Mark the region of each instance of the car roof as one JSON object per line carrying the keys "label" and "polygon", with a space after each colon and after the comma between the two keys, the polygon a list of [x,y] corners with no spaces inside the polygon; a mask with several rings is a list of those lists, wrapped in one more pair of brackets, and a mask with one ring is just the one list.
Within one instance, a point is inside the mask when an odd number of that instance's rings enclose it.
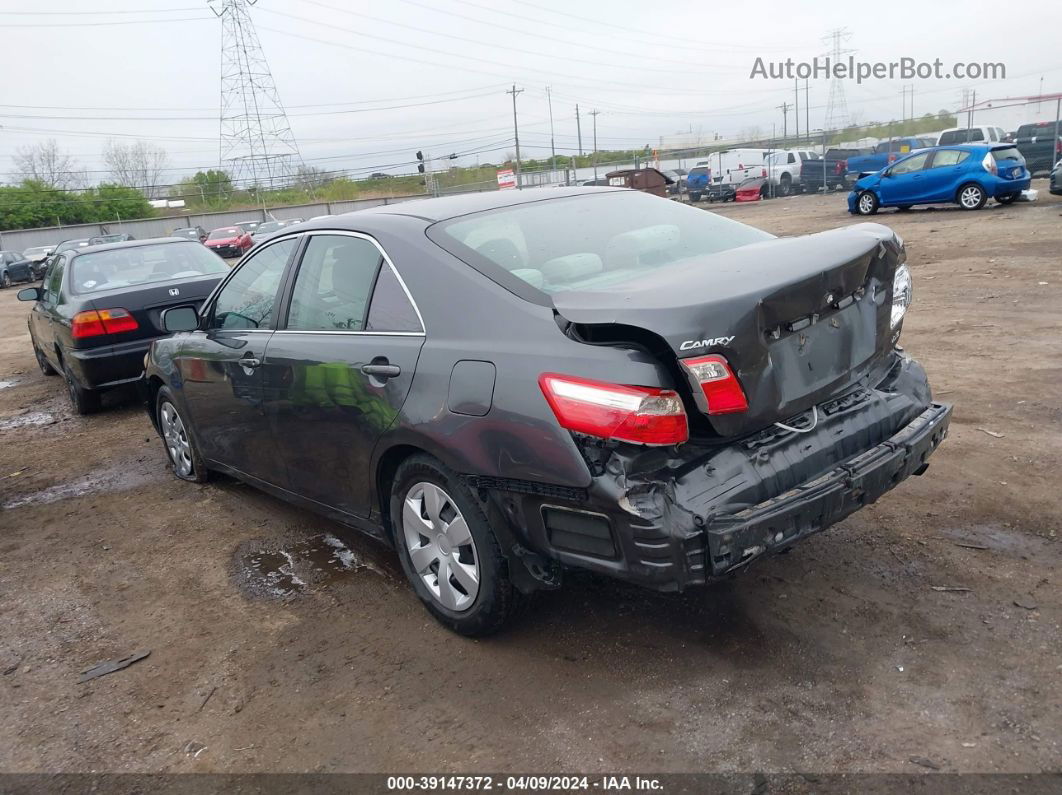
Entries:
{"label": "car roof", "polygon": [[343,219],[353,216],[362,217],[366,214],[383,215],[399,215],[417,218],[431,222],[435,222],[484,211],[561,198],[584,195],[594,195],[609,191],[627,190],[623,188],[593,187],[545,187],[520,190],[491,191],[405,201],[327,217],[332,225],[343,224]]}
{"label": "car roof", "polygon": [[150,239],[123,241],[92,245],[79,249],[74,252],[77,256],[86,253],[94,253],[118,249],[125,249],[153,245],[186,243],[187,241],[170,237],[163,237]]}

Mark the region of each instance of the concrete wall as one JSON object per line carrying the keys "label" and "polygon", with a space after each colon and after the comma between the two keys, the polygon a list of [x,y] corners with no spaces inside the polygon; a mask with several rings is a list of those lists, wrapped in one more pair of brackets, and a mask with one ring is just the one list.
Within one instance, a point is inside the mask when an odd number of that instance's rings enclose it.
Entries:
{"label": "concrete wall", "polygon": [[300,217],[306,219],[321,215],[335,215],[423,197],[415,195],[409,196],[355,200],[269,208],[266,212],[260,209],[184,215],[106,223],[61,226],[0,232],[0,250],[22,251],[33,246],[55,245],[65,240],[106,234],[127,233],[138,239],[169,236],[173,229],[198,225],[209,231],[243,221],[281,220]]}

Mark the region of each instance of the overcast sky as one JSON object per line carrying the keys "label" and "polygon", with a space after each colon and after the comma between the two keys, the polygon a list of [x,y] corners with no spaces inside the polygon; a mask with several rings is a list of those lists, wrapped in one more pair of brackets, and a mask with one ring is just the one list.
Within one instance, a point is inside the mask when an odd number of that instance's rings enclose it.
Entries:
{"label": "overcast sky", "polygon": [[[593,109],[597,109],[599,149],[655,144],[663,135],[700,130],[725,136],[782,126],[781,102],[793,102],[793,81],[754,80],[748,77],[757,56],[770,60],[808,60],[825,52],[824,34],[842,24],[851,34],[846,44],[860,60],[989,61],[1006,64],[1006,81],[913,80],[915,115],[959,107],[962,88],[976,88],[979,98],[1037,94],[1062,91],[1062,5],[1056,0],[1026,0],[1009,8],[997,2],[738,2],[611,0],[389,0],[375,3],[338,0],[259,0],[250,12],[305,161],[322,167],[409,172],[412,151],[469,152],[460,162],[496,162],[512,151],[512,104],[504,89],[516,82],[523,156],[548,156],[550,128],[545,86],[551,86],[558,155],[576,148],[575,104],[581,105],[584,150],[590,148]],[[221,25],[203,0],[0,1],[0,26],[4,26],[0,103],[0,174],[7,176],[15,149],[52,136],[87,169],[101,169],[100,152],[108,137],[149,139],[166,148],[175,179],[190,169],[217,165]],[[854,121],[886,120],[902,116],[901,81],[844,82],[848,109]],[[811,127],[823,126],[829,84],[824,80],[810,81]]]}

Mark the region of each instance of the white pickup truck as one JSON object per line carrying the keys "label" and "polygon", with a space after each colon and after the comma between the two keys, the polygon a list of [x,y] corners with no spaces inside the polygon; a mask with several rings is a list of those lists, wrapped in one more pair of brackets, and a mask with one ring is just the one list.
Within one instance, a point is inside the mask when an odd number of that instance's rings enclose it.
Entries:
{"label": "white pickup truck", "polygon": [[819,154],[806,150],[778,150],[772,152],[765,158],[768,174],[768,184],[773,185],[778,196],[786,196],[803,191],[805,187],[801,180],[801,169],[804,161],[821,159]]}

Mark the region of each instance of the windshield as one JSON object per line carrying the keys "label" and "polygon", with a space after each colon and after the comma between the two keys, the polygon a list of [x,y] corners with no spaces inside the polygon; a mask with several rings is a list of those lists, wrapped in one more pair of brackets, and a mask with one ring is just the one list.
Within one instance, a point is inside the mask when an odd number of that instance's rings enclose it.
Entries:
{"label": "windshield", "polygon": [[219,240],[237,237],[243,234],[241,229],[233,227],[225,228],[217,229],[211,232],[208,238],[210,240]]}
{"label": "windshield", "polygon": [[77,294],[93,293],[117,288],[228,272],[229,267],[217,256],[199,243],[176,243],[138,246],[83,254],[74,258],[71,265],[70,282],[72,291]]}
{"label": "windshield", "polygon": [[284,224],[278,221],[264,222],[256,228],[256,234],[269,233],[280,229]]}
{"label": "windshield", "polygon": [[706,255],[773,238],[768,233],[708,212],[635,191],[617,191],[541,201],[469,215],[432,225],[427,234],[435,243],[518,294],[527,292],[520,282],[546,294],[575,291],[622,289],[625,284],[654,271],[675,266],[711,267],[700,260]]}

